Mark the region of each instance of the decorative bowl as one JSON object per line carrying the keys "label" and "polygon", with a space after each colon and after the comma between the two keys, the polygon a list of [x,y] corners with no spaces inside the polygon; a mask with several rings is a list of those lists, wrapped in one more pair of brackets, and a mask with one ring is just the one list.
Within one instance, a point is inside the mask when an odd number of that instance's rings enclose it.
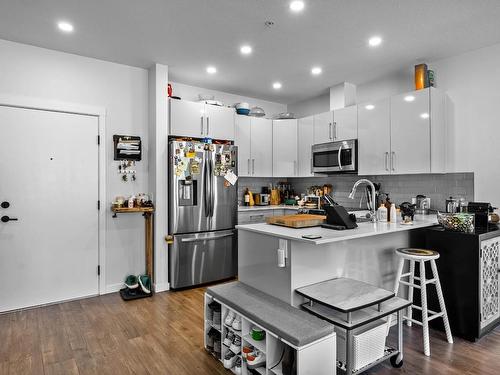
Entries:
{"label": "decorative bowl", "polygon": [[249,115],[250,111],[249,109],[239,108],[236,109],[237,114],[242,115]]}
{"label": "decorative bowl", "polygon": [[438,222],[441,226],[447,230],[456,231],[456,232],[473,233],[475,228],[474,223],[475,215],[467,213],[442,213],[438,212],[437,215]]}

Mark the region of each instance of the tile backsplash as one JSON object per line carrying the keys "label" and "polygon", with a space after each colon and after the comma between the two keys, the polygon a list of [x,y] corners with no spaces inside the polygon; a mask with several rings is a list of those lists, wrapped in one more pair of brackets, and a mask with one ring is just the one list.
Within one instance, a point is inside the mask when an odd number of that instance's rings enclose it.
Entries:
{"label": "tile backsplash", "polygon": [[445,210],[445,200],[451,196],[456,197],[463,197],[467,201],[474,201],[474,173],[448,173],[446,174],[391,175],[373,176],[339,175],[327,176],[323,177],[289,178],[287,180],[293,187],[296,193],[306,192],[307,187],[314,185],[322,185],[326,183],[332,184],[333,188],[333,195],[336,202],[347,207],[353,208],[358,207],[366,208],[366,200],[364,196],[365,188],[361,185],[356,194],[354,200],[349,199],[348,196],[355,182],[361,178],[366,178],[375,183],[381,183],[381,193],[388,193],[392,202],[399,204],[405,201],[411,201],[411,198],[419,194],[425,195],[431,199],[431,208],[437,210]]}

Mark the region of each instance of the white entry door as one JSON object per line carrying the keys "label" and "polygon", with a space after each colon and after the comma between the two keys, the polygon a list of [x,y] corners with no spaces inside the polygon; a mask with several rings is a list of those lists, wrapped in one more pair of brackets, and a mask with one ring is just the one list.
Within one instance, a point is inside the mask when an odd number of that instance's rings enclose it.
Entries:
{"label": "white entry door", "polygon": [[91,116],[0,106],[0,219],[0,300],[0,312],[98,294],[98,212],[97,208],[98,194],[98,117]]}

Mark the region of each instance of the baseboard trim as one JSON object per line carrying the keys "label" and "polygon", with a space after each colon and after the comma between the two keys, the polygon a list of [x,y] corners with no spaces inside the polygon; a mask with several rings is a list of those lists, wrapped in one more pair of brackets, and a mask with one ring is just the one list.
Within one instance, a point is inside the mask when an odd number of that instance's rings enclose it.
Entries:
{"label": "baseboard trim", "polygon": [[155,292],[161,292],[170,290],[170,286],[168,282],[164,283],[157,283],[154,285],[155,289]]}
{"label": "baseboard trim", "polygon": [[122,283],[115,283],[117,284],[112,284],[106,285],[105,291],[101,294],[107,294],[117,292],[124,287],[124,284]]}

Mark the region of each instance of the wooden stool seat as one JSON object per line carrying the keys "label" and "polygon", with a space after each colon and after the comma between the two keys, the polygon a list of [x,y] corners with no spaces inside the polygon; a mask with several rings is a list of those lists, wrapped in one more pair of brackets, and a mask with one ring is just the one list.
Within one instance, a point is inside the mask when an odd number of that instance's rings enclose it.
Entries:
{"label": "wooden stool seat", "polygon": [[[424,352],[426,356],[430,356],[430,350],[428,322],[436,318],[442,318],[444,323],[445,330],[448,342],[453,344],[453,340],[450,328],[436,264],[435,260],[439,258],[439,253],[433,250],[412,248],[400,248],[395,251],[397,256],[400,258],[397,273],[394,290],[396,296],[399,290],[399,285],[404,285],[408,287],[408,299],[412,304],[408,309],[408,315],[404,317],[409,327],[414,323],[422,326],[423,330]],[[435,312],[427,309],[427,284],[434,284],[436,289],[440,307],[440,312]],[[414,288],[420,289],[421,297],[421,306],[413,304],[413,295]],[[417,309],[421,311],[422,315],[422,322],[412,318],[412,309]],[[430,262],[432,273],[432,279],[426,279],[425,263]],[[419,267],[419,276],[415,276],[415,265],[418,261]],[[409,271],[404,273],[405,261],[409,261]],[[388,318],[388,333],[391,323],[391,317]],[[402,280],[408,277],[408,281]]]}

